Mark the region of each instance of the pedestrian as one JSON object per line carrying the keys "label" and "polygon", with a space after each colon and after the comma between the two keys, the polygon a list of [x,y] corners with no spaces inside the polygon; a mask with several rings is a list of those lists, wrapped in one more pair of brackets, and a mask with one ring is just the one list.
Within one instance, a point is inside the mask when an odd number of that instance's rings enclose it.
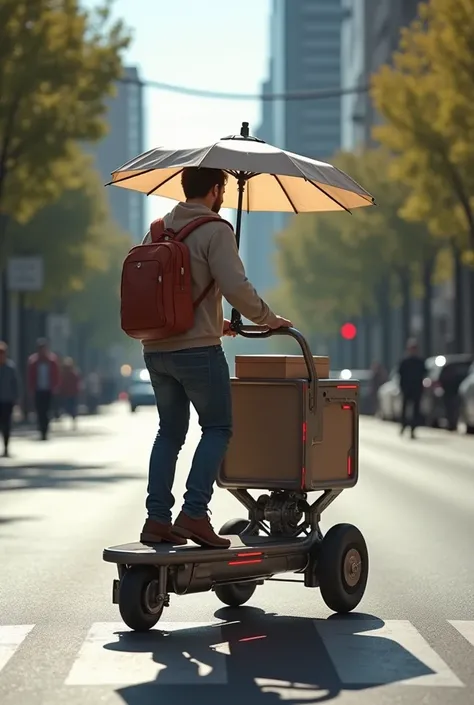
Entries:
{"label": "pedestrian", "polygon": [[[188,538],[203,546],[228,547],[231,541],[216,534],[209,520],[208,507],[219,468],[224,458],[232,432],[232,413],[230,373],[221,342],[222,335],[234,335],[229,322],[223,318],[222,296],[245,317],[253,322],[273,329],[292,326],[291,322],[274,314],[258,294],[246,277],[232,228],[218,217],[216,221],[202,224],[188,236],[185,242],[190,252],[192,288],[195,301],[201,299],[194,312],[194,325],[190,330],[172,338],[143,342],[145,364],[149,371],[159,415],[159,429],[151,452],[146,505],[148,517],[143,527],[140,539],[145,542],[169,542],[182,546]],[[220,169],[184,168],[181,179],[186,201],[178,203],[164,218],[164,225],[176,232],[195,219],[217,215],[222,205],[227,177]],[[175,502],[172,491],[178,455],[187,435],[191,403],[196,409],[202,434],[191,465],[182,510],[172,525],[171,510]],[[149,231],[141,244],[149,243],[152,237]]]}
{"label": "pedestrian", "polygon": [[4,341],[0,341],[0,426],[4,447],[3,457],[9,457],[9,444],[11,432],[13,410],[19,398],[19,385],[17,372],[14,362],[8,358],[8,346]]}
{"label": "pedestrian", "polygon": [[61,408],[67,416],[71,417],[73,424],[73,428],[76,428],[77,422],[78,403],[80,390],[80,376],[71,357],[66,357],[63,361],[59,391],[61,403]]}
{"label": "pedestrian", "polygon": [[28,360],[28,385],[30,394],[34,401],[37,419],[38,428],[41,440],[45,441],[48,437],[50,418],[55,394],[58,392],[60,381],[60,370],[57,356],[49,350],[48,343],[44,338],[40,338],[37,342],[37,352],[31,355]]}
{"label": "pedestrian", "polygon": [[[424,359],[419,354],[417,340],[411,339],[407,342],[406,351],[406,356],[401,362],[398,369],[400,390],[402,395],[402,412],[400,434],[402,435],[409,424],[411,428],[411,438],[415,438],[415,432],[416,428],[419,424],[420,410],[420,404],[423,391],[423,382],[426,376],[426,367]],[[410,422],[408,422],[407,412],[410,406]]]}

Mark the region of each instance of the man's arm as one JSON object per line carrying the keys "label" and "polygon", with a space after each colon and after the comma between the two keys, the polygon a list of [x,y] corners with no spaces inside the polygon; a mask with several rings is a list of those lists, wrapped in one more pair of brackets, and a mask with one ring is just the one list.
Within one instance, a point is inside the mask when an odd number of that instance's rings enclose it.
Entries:
{"label": "man's arm", "polygon": [[234,234],[227,224],[217,224],[209,245],[208,261],[212,276],[225,299],[246,318],[258,325],[273,325],[277,318],[267,304],[263,301],[245,275],[244,267],[238,251]]}

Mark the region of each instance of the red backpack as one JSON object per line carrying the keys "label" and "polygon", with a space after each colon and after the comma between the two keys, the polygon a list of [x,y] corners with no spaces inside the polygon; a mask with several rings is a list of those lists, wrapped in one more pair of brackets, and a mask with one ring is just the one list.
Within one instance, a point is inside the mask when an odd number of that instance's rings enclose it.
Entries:
{"label": "red backpack", "polygon": [[203,224],[214,221],[224,222],[233,229],[232,225],[216,215],[196,218],[176,233],[171,229],[165,227],[162,219],[155,220],[150,225],[151,244],[133,246],[124,261],[121,280],[121,328],[129,337],[145,341],[166,339],[185,333],[193,327],[195,310],[209,293],[215,284],[212,280],[197,299],[193,302],[192,293],[191,266],[189,249],[184,241],[188,235]]}

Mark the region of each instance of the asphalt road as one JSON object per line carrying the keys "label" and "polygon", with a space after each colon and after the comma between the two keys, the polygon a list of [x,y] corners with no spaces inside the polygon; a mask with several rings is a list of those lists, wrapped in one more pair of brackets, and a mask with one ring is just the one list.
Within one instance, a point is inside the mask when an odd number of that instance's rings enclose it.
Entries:
{"label": "asphalt road", "polygon": [[[0,704],[5,705],[152,705],[219,705],[329,702],[386,705],[473,705],[474,696],[474,438],[422,429],[418,440],[400,439],[395,426],[366,418],[361,424],[361,477],[356,489],[344,492],[323,516],[323,531],[339,521],[355,523],[365,535],[370,552],[371,570],[367,592],[358,612],[345,619],[331,617],[317,590],[271,581],[258,589],[247,606],[237,609],[224,608],[213,593],[170,598],[172,603],[155,629],[147,635],[129,634],[110,598],[115,567],[102,561],[102,547],[135,540],[141,528],[149,449],[155,432],[156,413],[149,408],[132,415],[123,407],[96,419],[80,419],[78,432],[58,431],[47,444],[30,437],[14,440],[12,460],[0,461]],[[211,516],[217,528],[228,519],[245,515],[237,501],[222,490],[215,491]],[[198,437],[197,427],[184,449],[179,466],[176,489],[178,512],[188,464]]]}

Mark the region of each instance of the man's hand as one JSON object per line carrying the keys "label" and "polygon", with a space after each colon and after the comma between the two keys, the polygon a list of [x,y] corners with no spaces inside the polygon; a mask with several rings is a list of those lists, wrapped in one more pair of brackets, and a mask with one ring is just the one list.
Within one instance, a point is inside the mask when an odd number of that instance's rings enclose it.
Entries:
{"label": "man's hand", "polygon": [[293,327],[293,325],[291,321],[280,316],[276,316],[276,320],[269,326],[272,330],[277,329],[284,327]]}
{"label": "man's hand", "polygon": [[233,330],[230,327],[230,321],[226,319],[224,319],[223,332],[223,336],[236,337],[237,333]]}

